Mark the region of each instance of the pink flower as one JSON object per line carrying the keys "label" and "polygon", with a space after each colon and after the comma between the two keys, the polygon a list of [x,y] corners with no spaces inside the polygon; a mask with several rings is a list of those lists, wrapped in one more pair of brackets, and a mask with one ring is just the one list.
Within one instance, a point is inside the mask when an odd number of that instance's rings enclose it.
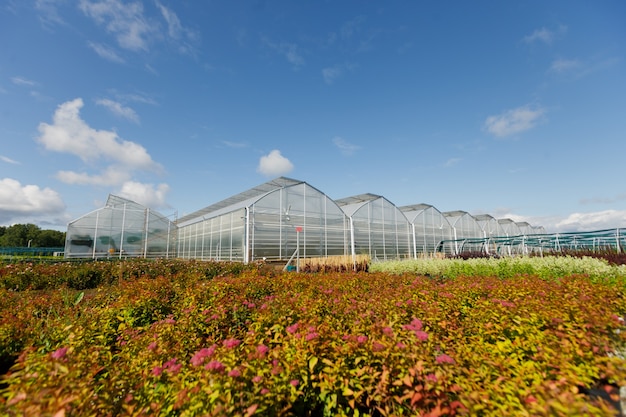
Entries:
{"label": "pink flower", "polygon": [[294,379],[295,380],[291,380],[290,383],[290,385],[294,386],[292,387],[297,387],[299,385],[299,381]]}
{"label": "pink flower", "polygon": [[417,338],[421,341],[425,341],[429,338],[428,333],[425,332],[420,330],[421,331],[415,331],[415,334]]}
{"label": "pink flower", "polygon": [[357,342],[360,344],[367,342],[368,338],[367,336],[363,335],[359,335],[357,338]]}
{"label": "pink flower", "polygon": [[229,349],[233,348],[239,345],[241,342],[240,340],[233,338],[225,340],[224,339],[223,346]]}
{"label": "pink flower", "polygon": [[259,345],[258,345],[256,349],[258,354],[261,356],[262,356],[266,355],[269,351],[269,347],[263,344]]}
{"label": "pink flower", "polygon": [[257,375],[252,378],[252,382],[256,384],[256,383],[260,383],[263,379],[262,376]]}
{"label": "pink flower", "polygon": [[159,366],[155,367],[154,367],[151,372],[153,376],[160,376],[162,374],[163,370],[163,368]]}
{"label": "pink flower", "polygon": [[291,334],[295,333],[298,329],[298,323],[296,323],[292,325],[286,327],[286,331]]}
{"label": "pink flower", "polygon": [[234,378],[239,377],[241,376],[241,372],[236,368],[233,368],[228,374],[229,377],[233,377]]}
{"label": "pink flower", "polygon": [[431,373],[427,375],[426,376],[426,380],[431,383],[436,383],[437,381],[438,380],[436,375],[432,373]]}
{"label": "pink flower", "polygon": [[225,368],[223,364],[218,361],[214,360],[212,361],[211,361],[205,365],[205,369],[210,371],[214,371],[219,373],[223,372]]}
{"label": "pink flower", "polygon": [[320,335],[316,332],[311,332],[306,335],[306,340],[309,341],[310,341],[318,337]]}
{"label": "pink flower", "polygon": [[383,328],[383,333],[384,335],[389,337],[393,336],[393,329],[390,327],[387,326]]}
{"label": "pink flower", "polygon": [[400,349],[405,349],[406,347],[406,345],[404,343],[400,342],[399,341],[396,345],[396,347],[398,347]]}
{"label": "pink flower", "polygon": [[418,331],[422,330],[423,325],[421,321],[421,320],[418,319],[414,317],[410,324],[402,326],[406,330]]}
{"label": "pink flower", "polygon": [[163,365],[163,370],[166,370],[173,375],[177,374],[180,370],[182,368],[182,364],[177,363],[177,358],[172,358]]}
{"label": "pink flower", "polygon": [[158,345],[156,341],[155,342],[151,342],[147,347],[147,349],[152,351],[156,349]]}
{"label": "pink flower", "polygon": [[262,388],[264,389],[261,389],[260,393],[263,395],[265,395],[269,393],[270,391],[266,388]]}
{"label": "pink flower", "polygon": [[441,354],[436,357],[436,362],[440,364],[446,363],[450,364],[454,364],[455,362],[455,360],[453,358],[446,354]]}
{"label": "pink flower", "polygon": [[193,366],[199,366],[203,363],[205,358],[212,356],[217,346],[213,345],[211,347],[207,348],[203,348],[194,354],[191,359],[191,362]]}
{"label": "pink flower", "polygon": [[52,358],[55,359],[59,360],[65,358],[65,357],[67,353],[68,349],[67,347],[63,347],[54,351],[51,355]]}

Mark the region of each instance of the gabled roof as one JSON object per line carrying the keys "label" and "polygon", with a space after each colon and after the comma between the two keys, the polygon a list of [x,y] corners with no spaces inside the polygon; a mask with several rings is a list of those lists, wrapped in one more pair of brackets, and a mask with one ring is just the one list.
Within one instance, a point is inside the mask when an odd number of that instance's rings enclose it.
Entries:
{"label": "gabled roof", "polygon": [[186,222],[206,216],[213,217],[221,212],[234,210],[248,206],[263,196],[278,189],[300,184],[305,182],[285,177],[279,177],[268,182],[264,183],[214,204],[179,218],[176,222],[178,225],[182,225]]}

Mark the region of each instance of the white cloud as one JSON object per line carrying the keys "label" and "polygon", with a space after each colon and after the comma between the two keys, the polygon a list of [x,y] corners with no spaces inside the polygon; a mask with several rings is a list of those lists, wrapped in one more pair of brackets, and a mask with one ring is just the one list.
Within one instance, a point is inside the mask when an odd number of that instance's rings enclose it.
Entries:
{"label": "white cloud", "polygon": [[80,0],[79,7],[85,14],[93,19],[100,25],[104,25],[107,31],[116,37],[118,44],[123,48],[134,51],[147,50],[150,37],[155,28],[145,17],[142,3],[138,1],[134,2],[123,2],[120,0],[104,0],[100,1]]}
{"label": "white cloud", "polygon": [[96,103],[103,106],[109,110],[114,114],[121,117],[134,122],[137,123],[139,122],[139,118],[135,111],[132,108],[123,106],[121,103],[108,99],[98,99]]}
{"label": "white cloud", "polygon": [[562,73],[568,71],[578,68],[582,65],[578,60],[556,59],[551,63],[550,70],[552,72],[558,73]]}
{"label": "white cloud", "polygon": [[118,55],[115,50],[105,45],[89,42],[88,45],[98,55],[102,58],[115,63],[124,63],[124,59]]}
{"label": "white cloud", "polygon": [[523,38],[524,42],[528,43],[541,42],[548,44],[550,44],[558,37],[563,35],[567,30],[567,26],[561,25],[555,30],[550,30],[544,27],[537,29],[532,33],[528,35]]}
{"label": "white cloud", "polygon": [[555,224],[556,231],[561,232],[566,232],[589,231],[626,227],[626,211],[612,210],[604,210],[604,211],[581,213],[573,213]]}
{"label": "white cloud", "polygon": [[343,72],[341,68],[336,66],[334,67],[323,68],[322,73],[325,83],[330,85],[331,84],[339,77],[341,76]]}
{"label": "white cloud", "polygon": [[101,159],[111,161],[120,166],[132,170],[138,169],[143,170],[158,171],[162,168],[153,160],[144,147],[134,142],[123,140],[114,131],[97,130],[90,127],[80,117],[79,113],[84,104],[81,98],[62,103],[57,109],[53,117],[53,124],[40,123],[39,128],[40,136],[36,139],[48,150],[75,155],[87,162]]}
{"label": "white cloud", "polygon": [[40,13],[39,17],[40,21],[44,27],[49,27],[53,25],[61,25],[65,23],[58,13],[57,8],[58,3],[59,5],[59,0],[35,0],[35,9],[39,11]]}
{"label": "white cloud", "polygon": [[285,57],[290,64],[295,68],[293,69],[298,69],[305,64],[304,58],[300,54],[297,44],[287,42],[283,42],[277,43],[273,42],[267,38],[263,38],[263,43],[272,49],[279,54]]}
{"label": "white cloud", "polygon": [[95,175],[91,175],[87,173],[80,173],[72,171],[60,171],[56,174],[56,178],[65,183],[79,185],[86,185],[109,186],[122,184],[130,179],[132,175],[131,168],[117,165],[112,165],[104,169],[102,173]]}
{"label": "white cloud", "polygon": [[132,181],[128,181],[123,184],[121,189],[118,194],[122,197],[129,199],[145,206],[154,208],[167,207],[166,200],[166,196],[170,189],[169,185],[163,183],[159,184],[155,187],[154,184],[148,184]]}
{"label": "white cloud", "polygon": [[16,219],[26,218],[35,216],[46,215],[57,215],[62,213],[65,209],[65,205],[60,196],[57,192],[47,187],[43,189],[36,185],[22,185],[19,181],[9,178],[0,179],[0,223],[5,224],[10,224]]}
{"label": "white cloud", "polygon": [[176,41],[179,51],[184,54],[194,53],[196,48],[192,45],[198,40],[199,36],[196,32],[183,26],[175,12],[164,6],[158,1],[155,2],[167,24],[168,31],[167,33],[170,39]]}
{"label": "white cloud", "polygon": [[444,163],[444,167],[451,167],[459,163],[462,159],[463,158],[450,158]]}
{"label": "white cloud", "polygon": [[498,115],[487,117],[484,126],[487,131],[497,137],[501,138],[522,132],[532,128],[539,122],[545,113],[545,109],[538,107],[532,107],[529,105],[510,110]]}
{"label": "white cloud", "polygon": [[353,153],[361,148],[360,146],[350,143],[344,139],[340,137],[336,137],[334,138],[333,139],[333,144],[345,155],[352,155]]}
{"label": "white cloud", "polygon": [[16,85],[29,86],[35,86],[37,83],[35,81],[29,80],[23,77],[17,76],[11,78],[12,83]]}
{"label": "white cloud", "polygon": [[280,176],[290,172],[294,167],[292,163],[288,159],[281,155],[281,152],[278,150],[272,150],[269,154],[261,157],[259,163],[257,170],[260,173],[266,176]]}
{"label": "white cloud", "polygon": [[545,28],[540,28],[542,29],[537,29],[531,34],[524,37],[524,41],[528,43],[532,43],[536,41],[541,41],[545,43],[551,43],[554,37],[554,33],[549,30]]}
{"label": "white cloud", "polygon": [[6,163],[13,164],[20,164],[19,162],[5,156],[1,155],[0,156],[0,160]]}
{"label": "white cloud", "polygon": [[182,26],[178,17],[175,13],[157,1],[156,4],[167,23],[168,27],[168,32],[169,36],[175,39],[179,39],[183,31]]}

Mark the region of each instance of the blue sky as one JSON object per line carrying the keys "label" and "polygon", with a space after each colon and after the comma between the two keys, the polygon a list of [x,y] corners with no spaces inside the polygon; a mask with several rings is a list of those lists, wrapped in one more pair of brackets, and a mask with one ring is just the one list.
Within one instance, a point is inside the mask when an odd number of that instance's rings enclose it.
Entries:
{"label": "blue sky", "polygon": [[545,226],[548,231],[592,230],[626,226],[626,186],[624,168],[626,149],[626,1],[338,1],[4,0],[0,12],[0,225],[29,222],[63,231],[69,221],[102,206],[109,193],[127,197],[176,218],[281,175],[303,180],[335,199],[363,193],[381,194],[398,206],[428,202],[442,211],[461,210]]}

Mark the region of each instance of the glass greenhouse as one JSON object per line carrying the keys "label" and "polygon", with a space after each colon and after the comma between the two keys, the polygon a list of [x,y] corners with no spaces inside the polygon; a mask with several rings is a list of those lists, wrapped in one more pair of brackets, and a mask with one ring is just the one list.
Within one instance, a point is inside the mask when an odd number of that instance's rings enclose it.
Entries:
{"label": "glass greenhouse", "polygon": [[399,208],[410,221],[413,252],[413,257],[417,258],[419,254],[431,255],[437,252],[441,253],[452,254],[453,250],[453,245],[449,242],[452,238],[452,229],[446,217],[437,209],[431,205],[425,204],[408,205]]}
{"label": "glass greenhouse", "polygon": [[[510,219],[497,219],[487,214],[473,216],[464,211],[441,212],[431,205],[419,204],[397,207],[383,196],[372,194],[362,194],[335,201],[305,182],[283,177],[279,177],[185,216],[173,222],[157,212],[124,198],[110,195],[104,207],[69,223],[64,256],[71,258],[138,257],[177,257],[191,259],[251,262],[259,260],[290,262],[304,258],[366,255],[375,260],[405,259],[437,253],[455,255],[465,251],[484,251],[488,253],[510,254],[526,252],[533,245],[543,247],[541,236],[546,231],[540,226],[535,227],[525,222],[517,223]],[[559,246],[559,240],[553,238],[554,246]]]}
{"label": "glass greenhouse", "polygon": [[363,194],[335,200],[349,219],[351,252],[352,256],[361,254],[368,255],[375,260],[402,259],[412,257],[413,252],[411,243],[409,222],[404,214],[397,207],[382,196],[371,194]]}
{"label": "glass greenhouse", "polygon": [[249,262],[257,260],[288,260],[294,257],[323,257],[349,254],[349,236],[348,219],[335,202],[320,191],[304,182],[280,177],[181,218],[177,221],[178,229],[178,256],[184,258],[206,259]]}
{"label": "glass greenhouse", "polygon": [[467,212],[459,210],[455,211],[450,211],[442,213],[448,220],[452,229],[452,234],[454,242],[454,254],[458,254],[465,251],[480,251],[482,248],[482,244],[477,247],[471,244],[471,239],[479,238],[483,238],[483,231],[477,220]]}
{"label": "glass greenhouse", "polygon": [[66,236],[65,257],[72,258],[79,258],[136,257],[152,258],[161,257],[176,257],[176,226],[164,216],[139,204],[121,197],[110,195],[104,207],[85,215],[80,218],[69,223]]}
{"label": "glass greenhouse", "polygon": [[487,254],[491,254],[496,253],[498,249],[497,243],[492,239],[496,237],[504,236],[504,232],[500,224],[496,218],[490,215],[486,214],[472,216],[476,219],[483,232],[483,237],[486,239],[484,249]]}

